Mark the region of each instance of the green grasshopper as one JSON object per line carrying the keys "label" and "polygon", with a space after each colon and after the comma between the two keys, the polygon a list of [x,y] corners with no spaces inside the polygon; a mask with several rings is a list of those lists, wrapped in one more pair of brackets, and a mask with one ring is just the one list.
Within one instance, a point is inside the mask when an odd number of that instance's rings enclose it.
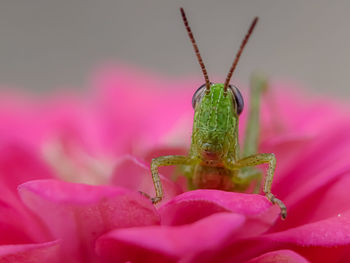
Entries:
{"label": "green grasshopper", "polygon": [[162,185],[159,177],[158,168],[164,166],[179,165],[183,167],[184,174],[187,178],[190,188],[218,189],[230,191],[245,191],[250,185],[252,181],[256,182],[254,192],[259,192],[262,178],[262,172],[253,166],[268,163],[268,168],[263,190],[268,200],[280,207],[282,220],[286,218],[287,214],[286,206],[270,192],[276,164],[276,159],[274,153],[257,153],[259,130],[259,118],[260,98],[262,93],[267,86],[266,80],[260,76],[253,76],[251,84],[251,103],[243,150],[241,154],[238,139],[238,128],[239,116],[243,109],[244,103],[242,96],[238,88],[229,84],[231,78],[244,48],[258,21],[257,16],[253,21],[242,43],[228,74],[225,83],[210,83],[204,63],[200,55],[199,50],[187,20],[184,10],[180,8],[183,21],[205,78],[205,84],[198,88],[192,99],[192,105],[194,109],[194,117],[191,146],[188,156],[175,155],[163,156],[152,159],[151,170],[156,196],[151,199],[154,204],[160,202],[163,197]]}

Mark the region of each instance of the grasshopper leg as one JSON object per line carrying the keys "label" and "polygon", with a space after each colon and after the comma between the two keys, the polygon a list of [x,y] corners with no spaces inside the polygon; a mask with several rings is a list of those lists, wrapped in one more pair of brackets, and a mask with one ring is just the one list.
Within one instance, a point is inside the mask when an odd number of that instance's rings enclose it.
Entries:
{"label": "grasshopper leg", "polygon": [[246,157],[233,164],[228,166],[231,169],[236,169],[245,167],[250,166],[255,166],[261,164],[268,163],[269,167],[268,168],[266,177],[263,190],[265,194],[265,195],[268,199],[270,201],[274,204],[276,204],[280,207],[281,213],[281,218],[284,219],[287,217],[287,210],[285,204],[279,199],[274,196],[271,192],[271,188],[275,169],[276,165],[276,159],[274,154],[272,153],[259,153],[261,154],[257,154]]}
{"label": "grasshopper leg", "polygon": [[155,189],[156,196],[150,199],[155,204],[161,201],[163,197],[163,190],[159,175],[158,168],[162,166],[180,165],[184,165],[189,163],[189,158],[186,156],[174,155],[170,155],[168,156],[163,156],[152,159],[151,166],[151,168],[152,178]]}

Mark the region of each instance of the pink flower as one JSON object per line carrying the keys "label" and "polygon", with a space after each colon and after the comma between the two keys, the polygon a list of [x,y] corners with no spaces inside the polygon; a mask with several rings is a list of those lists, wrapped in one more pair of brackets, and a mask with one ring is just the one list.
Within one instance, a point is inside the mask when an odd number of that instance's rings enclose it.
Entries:
{"label": "pink flower", "polygon": [[[287,204],[288,217],[284,222],[279,219],[279,210],[262,195],[206,190],[187,191],[183,177],[172,181],[173,167],[160,168],[166,199],[156,207],[137,191],[155,195],[149,171],[150,159],[161,155],[186,153],[190,143],[192,113],[191,96],[200,81],[162,79],[130,69],[110,67],[93,77],[90,92],[83,97],[76,94],[61,96],[53,95],[44,99],[3,95],[0,100],[0,262],[176,262],[350,262],[350,200],[348,192],[350,188],[350,124],[349,111],[339,103],[328,98],[316,98],[297,89],[295,85],[273,81],[262,106],[262,130],[260,152],[275,152],[278,164],[273,186],[273,193]],[[240,122],[243,129],[246,117],[244,112]]]}

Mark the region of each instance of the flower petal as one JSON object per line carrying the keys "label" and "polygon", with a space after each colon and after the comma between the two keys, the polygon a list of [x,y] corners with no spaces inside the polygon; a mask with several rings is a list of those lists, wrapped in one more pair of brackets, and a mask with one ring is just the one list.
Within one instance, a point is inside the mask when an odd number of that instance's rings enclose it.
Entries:
{"label": "flower petal", "polygon": [[[271,230],[277,232],[302,225],[330,218],[350,209],[349,195],[350,183],[350,166],[349,169],[334,175],[329,174],[330,177],[334,177],[332,181],[325,181],[323,185],[316,190],[310,190],[306,192],[301,200],[293,204],[288,206],[288,219],[283,223],[278,222]],[[316,186],[318,183],[314,182]]]}
{"label": "flower petal", "polygon": [[279,251],[274,251],[266,253],[258,257],[252,259],[247,262],[248,263],[272,263],[274,262],[279,263],[283,262],[284,263],[307,263],[311,261],[309,261],[297,253],[291,250],[277,250]]}
{"label": "flower petal", "polygon": [[[161,147],[155,147],[145,154],[145,162],[150,166],[152,159],[157,157],[171,155],[187,155],[189,151],[185,149],[180,147],[169,147],[163,146]],[[167,178],[173,181],[175,181],[178,186],[181,187],[182,192],[185,192],[188,188],[187,184],[187,180],[183,174],[176,169],[179,167],[173,166],[162,166],[164,167],[159,167],[159,173],[163,175]],[[192,136],[190,135],[187,137],[189,138]]]}
{"label": "flower petal", "polygon": [[53,176],[50,170],[38,156],[36,152],[27,145],[18,141],[8,140],[9,141],[0,143],[0,231],[0,244],[12,244],[38,242],[42,242],[46,241],[48,237],[45,229],[37,218],[33,216],[31,212],[23,204],[19,198],[17,192],[17,186],[22,183],[33,179],[52,178]]}
{"label": "flower petal", "polygon": [[271,138],[264,139],[264,140],[260,146],[260,152],[274,153],[276,157],[277,161],[277,165],[275,174],[273,182],[273,186],[277,185],[280,180],[292,169],[295,167],[295,160],[300,157],[304,153],[306,148],[310,145],[315,138],[315,136],[310,134],[290,133],[285,133],[281,135],[275,135]]}
{"label": "flower petal", "polygon": [[4,245],[0,246],[0,262],[13,263],[33,263],[44,262],[57,263],[61,262],[59,258],[59,251],[60,241],[53,241],[51,242],[35,244],[11,245]]}
{"label": "flower petal", "polygon": [[[141,191],[151,196],[155,196],[155,190],[151,175],[150,170],[146,165],[139,160],[132,156],[128,155],[122,158],[115,168],[111,180],[111,184],[118,186],[123,187],[137,191]],[[169,200],[175,196],[181,193],[181,189],[173,182],[167,178],[164,177],[160,174],[164,194],[163,201],[164,202]]]}
{"label": "flower petal", "polygon": [[45,222],[53,237],[59,239],[63,240],[62,246],[64,255],[69,255],[78,260],[84,260],[89,257],[93,258],[93,248],[94,240],[102,234],[115,228],[124,227],[151,225],[159,223],[159,218],[155,209],[151,202],[137,192],[132,192],[126,189],[106,186],[93,186],[80,184],[76,184],[52,180],[38,180],[22,184],[19,188],[19,192],[23,202]]}
{"label": "flower petal", "polygon": [[[10,204],[5,203],[0,201],[0,245],[9,244],[22,244],[36,242],[41,242],[46,241],[49,236],[45,230],[46,230],[34,216],[32,216],[30,212],[24,205],[15,207]],[[5,192],[0,189],[1,194]]]}
{"label": "flower petal", "polygon": [[[196,255],[192,262],[245,262],[250,259],[269,252],[284,249],[291,249],[312,262],[349,262],[350,258],[350,211],[336,217],[310,224],[302,225],[298,227],[275,233],[254,236],[244,239],[240,238],[236,241],[230,242],[230,240],[219,250]],[[249,231],[249,225],[244,225],[241,230]],[[240,232],[236,231],[235,236],[240,236]]]}
{"label": "flower petal", "polygon": [[53,178],[52,172],[46,164],[39,158],[39,154],[30,147],[17,141],[9,140],[8,141],[0,143],[0,180],[8,186],[6,187],[12,191],[17,192],[17,186],[20,184],[30,180],[39,179],[46,179]]}
{"label": "flower petal", "polygon": [[179,259],[190,256],[201,251],[210,250],[214,250],[224,244],[227,239],[233,236],[236,231],[244,222],[244,216],[231,213],[220,213],[208,217],[189,225],[177,226],[155,226],[124,229],[115,230],[99,238],[96,245],[97,252],[102,258],[110,260],[107,262],[123,262],[127,261],[138,262],[177,262]]}
{"label": "flower petal", "polygon": [[[189,191],[177,196],[173,199],[159,208],[159,212],[161,216],[162,224],[167,225],[180,225],[194,222],[200,219],[215,213],[228,211],[252,217],[265,213],[273,205],[264,196],[260,195],[221,191],[219,190],[204,190]],[[278,212],[274,213],[274,218],[277,218]]]}
{"label": "flower petal", "polygon": [[301,246],[315,246],[330,247],[335,246],[350,245],[350,211],[342,213],[335,217],[313,223],[303,225],[283,231],[266,235],[262,238],[270,240],[295,244]]}
{"label": "flower petal", "polygon": [[[118,142],[115,146],[124,148],[124,153],[127,146],[132,147],[142,147],[140,148],[152,147],[159,141],[162,135],[170,130],[176,121],[188,112],[192,112],[190,100],[193,87],[191,89],[191,83],[177,80],[170,81],[167,79],[160,80],[159,76],[155,76],[133,69],[128,69],[114,65],[107,65],[93,76],[92,85],[97,92],[96,96],[101,116],[105,116],[108,121],[110,130],[114,132],[113,136],[117,138]],[[185,101],[188,103],[178,103]]]}
{"label": "flower petal", "polygon": [[[305,193],[309,193],[304,189],[315,190],[333,179],[341,171],[350,166],[347,158],[343,158],[350,154],[350,141],[349,137],[350,127],[350,123],[341,123],[327,130],[323,130],[323,133],[315,137],[312,143],[308,145],[300,155],[294,161],[294,167],[287,172],[280,181],[274,184],[277,193],[280,198],[284,200],[287,196],[292,199],[289,203],[295,203],[304,197]],[[293,181],[289,179],[293,177]]]}

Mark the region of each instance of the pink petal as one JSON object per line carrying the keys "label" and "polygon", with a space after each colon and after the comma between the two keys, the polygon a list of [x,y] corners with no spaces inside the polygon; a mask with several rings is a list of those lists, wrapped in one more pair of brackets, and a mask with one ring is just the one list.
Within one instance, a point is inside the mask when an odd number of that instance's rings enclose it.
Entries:
{"label": "pink petal", "polygon": [[0,244],[18,244],[22,243],[43,242],[47,240],[50,236],[47,232],[41,221],[36,217],[33,214],[21,201],[16,193],[12,192],[10,188],[5,185],[0,180],[0,191],[1,195],[0,200]]}
{"label": "pink petal", "polygon": [[252,259],[247,262],[248,263],[299,263],[307,263],[311,261],[309,261],[300,255],[295,252],[291,250],[277,250],[279,251],[275,251],[269,252],[258,257]]}
{"label": "pink petal", "polygon": [[8,140],[8,141],[0,143],[0,178],[1,182],[5,183],[9,189],[15,192],[17,191],[17,186],[20,184],[30,180],[37,179],[46,179],[53,178],[53,174],[49,168],[39,156],[39,153],[35,151],[29,146],[14,140]]}
{"label": "pink petal", "polygon": [[[193,262],[244,262],[251,258],[274,250],[287,249],[293,250],[302,256],[313,262],[349,262],[350,258],[350,211],[333,218],[309,224],[302,225],[298,227],[275,233],[267,234],[244,239],[240,239],[234,242],[227,242],[227,246],[223,246],[221,250],[201,255],[197,255]],[[250,231],[245,225],[242,229]],[[236,254],[231,251],[238,251]]]}
{"label": "pink petal", "polygon": [[[128,155],[121,158],[119,162],[114,169],[113,174],[111,180],[111,184],[116,186],[123,187],[148,194],[150,196],[155,196],[155,190],[149,166],[147,166],[142,162],[134,157]],[[173,182],[160,174],[161,181],[163,187],[164,197],[162,202],[166,202],[175,196],[181,193],[181,189]]]}
{"label": "pink petal", "polygon": [[[17,140],[24,143],[33,144],[37,143],[38,135],[37,118],[35,118],[31,107],[33,103],[30,98],[29,94],[16,94],[12,91],[10,92],[2,91],[0,97],[0,121],[1,125],[0,127],[1,141],[5,141],[10,138]],[[34,122],[37,125],[33,125]]]}
{"label": "pink petal", "polygon": [[[338,212],[348,209],[346,203],[342,202],[347,196],[339,194],[344,192],[342,189],[338,194],[339,200],[333,205],[334,200],[323,197],[325,193],[329,192],[337,181],[341,180],[345,190],[349,185],[349,181],[341,179],[348,177],[350,170],[349,162],[346,157],[350,154],[350,141],[348,135],[350,131],[350,125],[341,124],[341,126],[333,127],[321,135],[316,136],[311,144],[309,143],[301,153],[294,160],[290,159],[289,172],[282,174],[276,172],[276,179],[273,183],[273,192],[281,199],[285,202],[289,212],[288,220],[283,224],[279,222],[272,231],[280,231],[303,224],[317,221],[334,216]],[[299,214],[303,214],[302,218]],[[345,204],[345,206],[340,205]]]}
{"label": "pink petal", "polygon": [[0,227],[0,244],[12,244],[38,242],[44,242],[48,238],[45,227],[42,226],[40,220],[33,216],[31,212],[23,204],[19,198],[17,192],[17,185],[32,179],[53,178],[52,173],[42,160],[38,156],[38,154],[25,144],[21,144],[17,141],[10,140],[5,143],[0,143]]}
{"label": "pink petal", "polygon": [[330,247],[335,246],[350,245],[350,211],[342,213],[335,217],[313,223],[303,225],[280,232],[265,235],[264,239],[295,244],[301,246],[315,246]]}
{"label": "pink petal", "polygon": [[[296,161],[296,168],[292,169],[281,181],[277,181],[273,189],[286,204],[289,210],[289,217],[285,224],[279,224],[275,226],[274,231],[279,231],[284,230],[290,227],[295,227],[301,224],[310,223],[334,216],[338,213],[348,209],[346,191],[350,182],[346,179],[350,171],[350,166],[346,156],[350,155],[350,142],[348,134],[350,130],[343,127],[340,131],[336,130],[326,133],[321,137],[315,138],[316,142],[303,153]],[[333,194],[326,195],[329,191],[337,195],[339,199],[332,198]],[[315,156],[321,156],[321,161],[315,160]],[[332,188],[339,189],[333,192]],[[292,176],[294,180],[289,180]],[[302,218],[298,215],[302,213]]]}
{"label": "pink petal", "polygon": [[[272,229],[275,233],[289,228],[293,228],[305,224],[315,222],[336,216],[350,209],[349,197],[350,179],[350,166],[349,169],[334,175],[330,174],[328,176],[334,178],[331,181],[325,180],[321,186],[314,190],[306,192],[300,201],[288,206],[289,215],[287,220],[282,224],[280,223]],[[315,182],[315,186],[320,183]],[[319,181],[323,181],[321,177]]]}
{"label": "pink petal", "polygon": [[[110,130],[115,131],[118,135],[118,139],[120,143],[117,147],[121,145],[124,147],[127,143],[131,147],[137,146],[142,148],[153,147],[160,139],[162,135],[171,129],[178,119],[188,112],[192,112],[190,100],[193,89],[190,83],[182,81],[169,81],[169,79],[159,79],[159,76],[154,76],[132,69],[128,69],[124,66],[120,67],[113,65],[107,65],[93,77],[93,86],[97,93],[96,95],[100,112],[102,116],[106,116],[110,125]],[[178,103],[180,101],[187,103]]]}
{"label": "pink petal", "polygon": [[273,183],[273,187],[276,188],[275,185],[277,185],[279,181],[283,180],[283,178],[289,171],[295,167],[296,160],[305,152],[305,148],[309,147],[312,142],[315,138],[315,136],[311,134],[297,133],[291,133],[287,134],[285,133],[281,135],[275,135],[271,138],[265,138],[260,147],[260,152],[273,153],[276,155],[277,165]]}
{"label": "pink petal", "polygon": [[4,245],[0,246],[0,262],[7,263],[45,263],[43,262],[57,263],[61,262],[59,259],[59,251],[60,241],[53,241],[51,242],[35,244],[11,245]]}
{"label": "pink petal", "polygon": [[[294,168],[289,170],[288,174],[285,174],[282,180],[274,185],[280,198],[284,199],[285,196],[291,196],[293,199],[300,198],[306,193],[305,188],[310,189],[316,189],[325,182],[330,181],[334,178],[328,175],[334,175],[348,166],[348,161],[344,156],[350,155],[350,140],[348,135],[350,131],[350,123],[341,123],[336,126],[322,133],[322,134],[314,138],[312,144],[305,148],[304,153],[294,160]],[[288,180],[293,176],[293,180]]]}
{"label": "pink petal", "polygon": [[[170,147],[162,146],[160,147],[155,147],[150,150],[150,151],[146,153],[145,158],[145,162],[147,162],[149,168],[153,158],[170,155],[187,155],[189,151],[181,147]],[[179,170],[177,170],[178,166],[162,166],[164,167],[159,167],[159,170],[160,174],[164,175],[164,176],[172,181],[176,182],[176,185],[181,188],[181,192],[188,191],[187,180]],[[190,135],[187,137],[190,138]]]}
{"label": "pink petal", "polygon": [[43,226],[41,221],[36,218],[28,208],[22,203],[17,194],[12,191],[7,185],[0,181],[0,194],[1,192],[0,201],[0,244],[18,244],[22,243],[43,242],[47,240],[50,236],[48,235],[45,227]]}
{"label": "pink petal", "polygon": [[316,96],[316,94],[309,94],[298,85],[291,83],[275,81],[272,80],[269,84],[270,90],[265,98],[262,102],[263,119],[262,123],[268,127],[275,127],[275,133],[279,131],[275,126],[291,131],[298,131],[304,133],[314,133],[322,130],[325,128],[334,126],[334,124],[341,123],[342,120],[346,120],[346,116],[349,114],[348,109],[343,109],[339,102],[339,101],[326,97]]}
{"label": "pink petal", "polygon": [[244,222],[244,217],[240,215],[229,213],[219,213],[203,219],[192,224],[174,227],[164,226],[154,226],[114,230],[98,239],[96,248],[99,255],[110,262],[123,262],[127,261],[138,262],[177,262],[180,258],[188,257],[201,251],[214,250],[218,248],[229,238],[234,237],[235,232]]}
{"label": "pink petal", "polygon": [[[327,183],[311,196],[310,201],[311,206],[309,207],[313,212],[308,220],[312,222],[331,217],[341,214],[345,211],[350,210],[349,194],[350,184],[350,166],[349,169],[333,181]],[[297,204],[305,209],[304,201],[302,201]],[[316,205],[319,203],[320,205]]]}
{"label": "pink petal", "polygon": [[[161,216],[162,224],[167,225],[180,225],[194,222],[200,219],[215,213],[228,211],[241,214],[246,216],[253,217],[258,216],[266,212],[272,205],[264,196],[260,195],[231,192],[227,192],[218,190],[196,190],[194,191],[189,191],[177,196],[173,199],[159,208],[159,212]],[[276,218],[278,214],[277,210],[273,213],[273,217]]]}
{"label": "pink petal", "polygon": [[[109,129],[108,124],[105,120],[104,116],[99,115],[96,111],[96,105],[85,99],[71,97],[67,95],[47,99],[47,104],[42,107],[38,114],[43,115],[41,118],[41,134],[42,140],[40,143],[44,145],[52,143],[60,143],[62,148],[69,154],[71,150],[78,149],[91,156],[102,155],[108,155],[112,154],[116,151],[113,138],[109,136]],[[114,134],[114,139],[118,138],[118,134]]]}
{"label": "pink petal", "polygon": [[155,209],[150,201],[137,192],[132,192],[126,189],[106,186],[93,186],[81,184],[68,183],[60,181],[50,180],[39,180],[22,184],[19,188],[19,192],[23,202],[45,222],[53,237],[57,239],[62,239],[62,244],[63,254],[82,261],[87,262],[87,258],[93,258],[93,252],[94,240],[102,234],[115,228],[151,225],[159,223],[159,218]]}
{"label": "pink petal", "polygon": [[[0,203],[0,245],[7,244],[20,244],[38,242],[43,242],[47,240],[50,236],[37,218],[33,216],[31,212],[26,207],[18,205],[17,207],[4,203]],[[2,194],[5,192],[0,190]]]}

